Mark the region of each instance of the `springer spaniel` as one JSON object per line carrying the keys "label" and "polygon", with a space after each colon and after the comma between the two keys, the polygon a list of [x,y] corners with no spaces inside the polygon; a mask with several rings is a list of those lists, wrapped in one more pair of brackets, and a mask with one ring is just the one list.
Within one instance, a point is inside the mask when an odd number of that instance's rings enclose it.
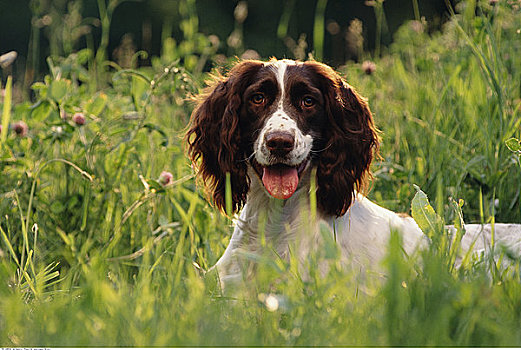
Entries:
{"label": "springer spaniel", "polygon": [[[314,249],[318,249],[320,240],[319,222],[325,222],[334,235],[343,257],[360,267],[378,269],[378,263],[385,255],[391,230],[396,230],[402,233],[404,250],[409,253],[428,241],[412,217],[400,215],[374,204],[363,195],[370,177],[369,168],[379,144],[377,131],[367,102],[329,66],[314,61],[272,60],[268,62],[248,60],[236,64],[226,77],[218,78],[203,97],[191,116],[191,123],[187,133],[188,153],[200,176],[211,193],[216,206],[224,211],[226,207],[226,178],[228,172],[231,186],[231,211],[240,213],[229,245],[215,266],[223,286],[242,277],[244,252],[254,252],[261,248],[258,240],[268,241],[279,256],[287,259],[291,248],[301,261]],[[492,230],[489,225],[466,225],[466,234],[462,242],[463,249],[485,249]],[[521,225],[495,224],[496,239],[520,250]],[[313,212],[310,202],[316,200],[317,220],[310,223]],[[315,196],[310,195],[310,189],[316,189]]]}

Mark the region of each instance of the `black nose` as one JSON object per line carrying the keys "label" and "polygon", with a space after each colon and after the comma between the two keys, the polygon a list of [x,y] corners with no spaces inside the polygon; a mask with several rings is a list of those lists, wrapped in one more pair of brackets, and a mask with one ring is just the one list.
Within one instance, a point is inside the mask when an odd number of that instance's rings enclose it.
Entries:
{"label": "black nose", "polygon": [[271,153],[276,156],[284,156],[293,150],[294,144],[294,135],[286,131],[275,131],[269,133],[265,135],[266,146]]}

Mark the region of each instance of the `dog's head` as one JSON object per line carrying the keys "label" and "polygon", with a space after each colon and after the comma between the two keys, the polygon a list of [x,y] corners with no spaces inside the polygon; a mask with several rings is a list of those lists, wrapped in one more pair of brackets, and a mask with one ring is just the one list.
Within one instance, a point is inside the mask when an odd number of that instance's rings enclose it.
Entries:
{"label": "dog's head", "polygon": [[205,183],[211,192],[216,206],[223,210],[225,206],[226,173],[230,173],[232,193],[233,210],[237,211],[245,202],[250,185],[247,167],[252,167],[270,196],[287,200],[301,184],[301,174],[316,166],[317,202],[321,213],[340,216],[344,214],[352,202],[355,190],[363,190],[370,175],[369,168],[378,144],[378,138],[370,110],[365,100],[335,72],[327,65],[312,61],[300,62],[289,60],[272,60],[268,62],[254,61],[243,61],[234,66],[226,77],[218,78],[201,98],[191,117],[191,123],[187,133],[188,153]]}

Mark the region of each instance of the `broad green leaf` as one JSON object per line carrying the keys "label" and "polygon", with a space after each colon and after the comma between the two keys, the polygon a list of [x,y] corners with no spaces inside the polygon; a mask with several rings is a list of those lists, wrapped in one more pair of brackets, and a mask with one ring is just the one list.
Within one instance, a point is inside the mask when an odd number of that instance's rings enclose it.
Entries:
{"label": "broad green leaf", "polygon": [[38,121],[43,121],[47,119],[53,110],[53,109],[49,101],[45,100],[46,101],[43,101],[33,108],[31,115],[31,119]]}
{"label": "broad green leaf", "polygon": [[70,81],[66,80],[53,80],[50,85],[49,92],[49,98],[50,98],[58,102],[62,100],[66,95],[69,90],[71,85]]}
{"label": "broad green leaf", "polygon": [[521,153],[521,140],[519,140],[515,138],[510,138],[505,142],[507,147],[513,152],[517,153]]}
{"label": "broad green leaf", "polygon": [[413,217],[416,222],[420,228],[431,240],[435,233],[440,231],[443,227],[443,223],[442,219],[438,216],[433,208],[430,204],[427,196],[418,186],[414,185],[417,192],[415,196],[412,201],[411,208]]}

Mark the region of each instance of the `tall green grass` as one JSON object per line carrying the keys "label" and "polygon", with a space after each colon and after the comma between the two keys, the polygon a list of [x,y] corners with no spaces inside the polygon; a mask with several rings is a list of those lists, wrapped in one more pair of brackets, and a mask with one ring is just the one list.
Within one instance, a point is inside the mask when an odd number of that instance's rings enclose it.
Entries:
{"label": "tall green grass", "polygon": [[[519,137],[521,126],[519,82],[521,61],[516,53],[519,49],[519,29],[521,25],[518,10],[509,6],[493,6],[485,3],[465,11],[465,16],[456,14],[441,33],[427,34],[425,25],[415,20],[403,26],[397,33],[389,55],[378,62],[376,73],[369,76],[359,76],[356,66],[347,66],[346,73],[348,80],[368,97],[378,125],[382,131],[384,161],[375,169],[378,175],[373,196],[379,200],[388,200],[387,205],[396,210],[406,210],[411,196],[411,183],[418,184],[435,198],[437,210],[451,217],[447,197],[465,199],[464,215],[468,221],[477,222],[481,220],[479,213],[484,212],[484,221],[490,221],[493,217],[502,222],[510,221],[519,222],[521,218],[520,195],[521,174],[516,169],[515,155],[505,146],[510,137]],[[479,207],[479,194],[483,195],[483,208]],[[473,6],[471,1],[461,5]]]}
{"label": "tall green grass", "polygon": [[[398,233],[393,234],[383,266],[386,276],[342,268],[335,239],[327,229],[322,229],[323,247],[305,261],[307,274],[299,270],[295,255],[286,260],[271,255],[266,241],[266,255],[249,257],[257,262],[257,273],[231,296],[221,293],[212,274],[204,275],[224,251],[232,229],[229,221],[212,208],[196,187],[189,162],[184,155],[182,138],[192,106],[183,98],[196,92],[205,76],[199,72],[215,51],[208,40],[191,32],[191,37],[178,45],[164,37],[164,56],[152,58],[152,66],[133,70],[106,63],[101,74],[91,74],[84,66],[95,59],[95,50],[85,49],[64,58],[49,58],[51,74],[33,86],[38,100],[15,104],[8,112],[10,124],[23,119],[30,127],[25,138],[8,129],[0,153],[0,343],[4,346],[356,346],[520,346],[521,292],[519,261],[514,258],[506,267],[478,256],[470,256],[460,268],[453,268],[459,236],[450,237],[439,227],[427,232],[435,244],[412,256],[403,256]],[[348,63],[344,71],[348,81],[368,97],[382,134],[382,161],[375,165],[376,180],[370,198],[394,210],[408,212],[418,184],[433,200],[431,208],[424,193],[418,191],[412,203],[415,219],[435,225],[465,221],[521,221],[519,152],[511,139],[520,139],[519,90],[521,59],[518,54],[521,15],[512,3],[483,4],[454,16],[441,33],[429,35],[408,23],[401,28],[388,55],[376,60],[377,72],[366,76],[357,64]],[[159,177],[162,171],[172,172],[174,180],[166,186]],[[87,123],[79,126],[71,117],[83,112]],[[316,267],[325,262],[331,267],[324,277]],[[7,92],[2,106],[11,102]]]}

